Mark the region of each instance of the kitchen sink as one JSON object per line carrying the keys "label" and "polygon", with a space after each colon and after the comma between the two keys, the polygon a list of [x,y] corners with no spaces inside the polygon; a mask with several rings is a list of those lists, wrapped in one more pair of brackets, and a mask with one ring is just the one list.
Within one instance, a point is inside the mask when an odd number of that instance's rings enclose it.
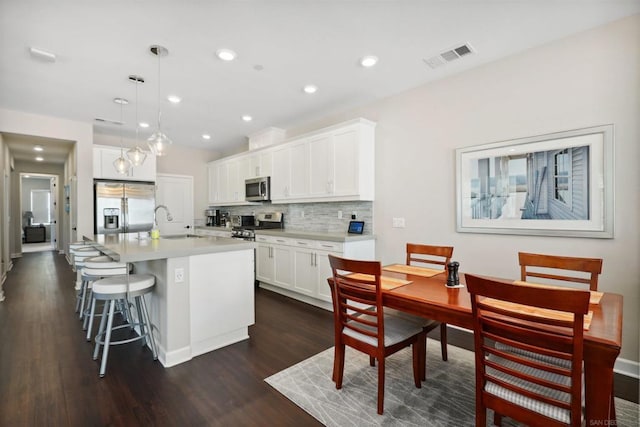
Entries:
{"label": "kitchen sink", "polygon": [[197,238],[201,238],[205,236],[202,236],[194,234],[180,234],[178,235],[173,235],[161,236],[161,238],[166,239],[184,239]]}

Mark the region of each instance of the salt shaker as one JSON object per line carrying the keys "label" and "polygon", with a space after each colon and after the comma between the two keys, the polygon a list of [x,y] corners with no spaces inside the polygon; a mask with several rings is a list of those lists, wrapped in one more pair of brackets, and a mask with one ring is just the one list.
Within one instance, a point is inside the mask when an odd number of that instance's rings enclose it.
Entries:
{"label": "salt shaker", "polygon": [[453,261],[447,264],[447,266],[448,274],[446,286],[448,287],[452,287],[459,286],[459,277],[458,272],[459,264],[457,261]]}

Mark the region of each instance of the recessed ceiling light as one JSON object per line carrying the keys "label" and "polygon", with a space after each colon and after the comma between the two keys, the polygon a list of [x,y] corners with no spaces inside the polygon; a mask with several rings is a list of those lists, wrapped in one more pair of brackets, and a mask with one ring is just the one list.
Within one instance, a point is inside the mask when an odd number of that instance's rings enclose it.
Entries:
{"label": "recessed ceiling light", "polygon": [[127,99],[121,98],[115,98],[114,97],[113,102],[118,104],[125,105],[129,104],[129,101]]}
{"label": "recessed ceiling light", "polygon": [[243,121],[248,122],[252,121],[252,116],[248,115],[243,115],[242,118]]}
{"label": "recessed ceiling light", "polygon": [[375,56],[371,55],[368,55],[363,57],[360,61],[361,66],[365,67],[366,68],[372,67],[377,64],[378,60],[379,59]]}
{"label": "recessed ceiling light", "polygon": [[44,158],[40,156],[36,156],[38,157],[35,157],[35,160],[40,162],[44,160]]}
{"label": "recessed ceiling light", "polygon": [[181,102],[181,98],[175,95],[169,95],[167,98],[171,103],[176,104]]}
{"label": "recessed ceiling light", "polygon": [[22,176],[25,178],[30,178],[31,176],[27,174],[27,175]]}
{"label": "recessed ceiling light", "polygon": [[202,138],[206,140],[210,140],[211,139],[211,135],[207,134],[202,134]]}
{"label": "recessed ceiling light", "polygon": [[312,94],[316,92],[317,92],[318,88],[317,86],[310,84],[304,86],[303,91],[308,94]]}
{"label": "recessed ceiling light", "polygon": [[220,59],[224,61],[230,61],[234,60],[237,56],[237,54],[233,51],[229,49],[220,49],[216,51],[216,56]]}
{"label": "recessed ceiling light", "polygon": [[35,151],[42,152],[44,150],[42,146],[36,145],[38,146],[34,146],[33,150]]}
{"label": "recessed ceiling light", "polygon": [[142,128],[147,128],[149,127],[149,123],[144,122],[140,122],[139,125]]}

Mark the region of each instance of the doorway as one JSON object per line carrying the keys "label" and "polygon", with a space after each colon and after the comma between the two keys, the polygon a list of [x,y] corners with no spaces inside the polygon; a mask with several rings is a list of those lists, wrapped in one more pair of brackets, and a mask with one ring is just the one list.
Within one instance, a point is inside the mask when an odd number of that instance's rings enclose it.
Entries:
{"label": "doorway", "polygon": [[58,204],[58,175],[31,173],[20,173],[20,201],[21,223],[21,253],[57,250],[58,232],[57,226]]}

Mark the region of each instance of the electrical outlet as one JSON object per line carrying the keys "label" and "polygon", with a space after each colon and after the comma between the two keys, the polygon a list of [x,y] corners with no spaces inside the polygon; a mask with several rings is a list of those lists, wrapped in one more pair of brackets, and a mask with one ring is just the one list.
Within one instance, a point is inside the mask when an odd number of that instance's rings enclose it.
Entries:
{"label": "electrical outlet", "polygon": [[340,219],[344,218],[343,217],[343,213],[342,210],[339,210],[337,214],[337,218]]}
{"label": "electrical outlet", "polygon": [[351,215],[351,219],[354,220],[358,219],[357,218],[357,214],[356,211],[353,211]]}
{"label": "electrical outlet", "polygon": [[392,224],[393,228],[405,228],[405,218],[393,218],[393,220]]}
{"label": "electrical outlet", "polygon": [[305,213],[303,209],[300,213],[300,217],[303,218],[305,217]]}
{"label": "electrical outlet", "polygon": [[184,268],[176,268],[174,272],[174,279],[175,283],[180,283],[184,282]]}

